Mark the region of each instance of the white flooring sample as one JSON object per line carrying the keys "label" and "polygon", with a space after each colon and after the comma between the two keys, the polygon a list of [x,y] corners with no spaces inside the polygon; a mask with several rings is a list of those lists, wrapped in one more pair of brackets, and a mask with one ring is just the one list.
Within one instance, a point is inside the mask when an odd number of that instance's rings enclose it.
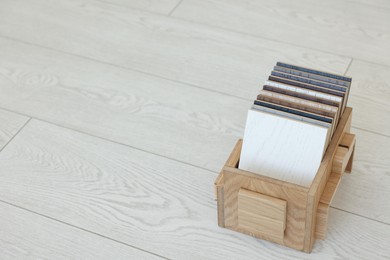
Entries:
{"label": "white flooring sample", "polygon": [[282,180],[308,187],[315,176],[320,165],[325,147],[328,132],[329,128],[261,111],[249,109],[239,166],[240,169]]}

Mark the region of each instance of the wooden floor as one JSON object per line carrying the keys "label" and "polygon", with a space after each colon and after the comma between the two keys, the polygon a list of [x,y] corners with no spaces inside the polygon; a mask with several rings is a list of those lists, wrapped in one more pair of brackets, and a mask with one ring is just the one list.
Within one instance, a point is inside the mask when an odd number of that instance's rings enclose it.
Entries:
{"label": "wooden floor", "polygon": [[[1,0],[0,8],[0,259],[293,259],[389,259],[390,253],[390,2],[384,0],[276,1],[254,0],[66,0]],[[323,241],[317,241],[310,255],[217,227],[213,182],[237,139],[243,136],[246,114],[253,98],[277,61],[283,61],[350,76],[353,80],[349,105],[354,108],[352,131],[358,136],[353,173],[344,177],[331,209],[328,238]]]}

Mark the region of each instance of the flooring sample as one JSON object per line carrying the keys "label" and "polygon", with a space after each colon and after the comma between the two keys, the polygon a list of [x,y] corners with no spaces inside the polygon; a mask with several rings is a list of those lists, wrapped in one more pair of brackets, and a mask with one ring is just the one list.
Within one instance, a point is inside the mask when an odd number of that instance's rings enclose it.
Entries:
{"label": "flooring sample", "polygon": [[0,255],[2,259],[92,259],[164,259],[157,256],[111,240],[59,222],[13,206],[0,202],[0,209],[1,213],[0,222],[0,230],[1,234],[0,245]]}
{"label": "flooring sample", "polygon": [[300,89],[303,91],[300,93],[292,89],[288,89],[287,84],[286,86],[282,86],[276,83],[270,83],[274,86],[266,85],[263,86],[263,90],[264,90],[289,96],[307,100],[312,102],[316,102],[322,104],[324,104],[336,107],[341,107],[341,105],[339,102],[333,101],[323,97],[318,97],[317,94],[321,92],[311,92],[314,94],[311,94],[303,93],[304,89]]}
{"label": "flooring sample", "polygon": [[28,120],[29,118],[27,117],[1,109],[0,110],[0,151],[6,145],[23,126]]}
{"label": "flooring sample", "polygon": [[182,82],[244,98],[251,99],[258,93],[255,87],[261,78],[265,79],[277,59],[296,64],[305,64],[310,67],[339,74],[344,73],[351,59],[344,57],[293,46],[286,44],[209,27],[203,25],[121,7],[92,0],[70,0],[66,1],[44,0],[37,0],[33,2],[20,0],[2,0],[0,7],[0,35],[12,38],[100,61]]}
{"label": "flooring sample", "polygon": [[296,109],[289,107],[272,103],[259,100],[255,100],[253,105],[258,105],[277,110],[299,116],[300,117],[304,117],[328,124],[332,124],[333,123],[332,118],[308,112],[302,110]]}
{"label": "flooring sample", "polygon": [[[328,94],[328,97],[335,96],[339,98],[341,98],[341,106],[339,110],[339,113],[338,118],[341,118],[341,114],[343,113],[346,106],[347,105],[348,93],[341,91],[333,90],[328,88],[316,86],[317,85],[308,84],[293,80],[278,77],[271,75],[266,82],[266,84],[271,85],[270,83],[268,82],[278,82],[273,84],[272,85],[273,86],[277,85],[277,83],[281,83],[285,85],[288,85],[292,87],[298,87],[296,90],[297,92],[302,93],[301,89],[305,89],[310,90],[310,93],[314,93],[318,92]],[[324,97],[323,95],[320,97]],[[318,96],[320,95],[315,95]]]}
{"label": "flooring sample", "polygon": [[[324,126],[329,129],[326,139],[325,146],[323,153],[324,153],[330,141],[334,131],[335,125],[332,117],[326,117],[321,115],[300,110],[280,105],[274,103],[257,100],[255,100],[253,107],[256,111],[258,107],[262,107],[271,109],[268,111],[273,111],[272,114],[275,114],[277,110],[279,115],[284,114],[288,114],[288,118],[300,121],[304,121],[316,125]],[[260,132],[261,134],[261,129]],[[244,138],[245,140],[245,135]]]}
{"label": "flooring sample", "polygon": [[314,69],[300,66],[290,64],[282,62],[277,62],[276,66],[282,66],[280,67],[288,68],[296,70],[303,72],[309,73],[325,77],[331,78],[337,80],[341,80],[349,82],[353,81],[352,80],[352,78],[341,75],[339,75]]}
{"label": "flooring sample", "polygon": [[[349,92],[349,87],[341,86],[330,82],[346,81],[350,84],[351,78],[284,63],[278,62],[276,67],[286,68],[300,72],[293,74],[273,70],[248,113],[239,165],[239,169],[306,187],[310,187],[315,176],[321,164],[322,158],[330,142],[337,125],[341,109],[345,107]],[[282,244],[284,228],[280,223],[269,231],[270,235]],[[247,230],[256,230],[268,236],[265,227],[257,229],[255,224],[250,219],[250,213],[243,221],[243,226],[253,226]],[[323,99],[333,102],[337,100],[337,108],[323,103]],[[331,80],[318,80],[328,76]],[[310,75],[315,75],[315,79],[308,77]],[[303,99],[308,96],[313,96],[307,100]],[[281,89],[275,92],[275,88]]]}
{"label": "flooring sample", "polygon": [[305,113],[309,113],[310,115],[314,114],[326,119],[331,119],[330,123],[332,123],[332,136],[338,122],[338,108],[331,106],[309,101],[304,99],[297,98],[292,96],[284,95],[264,90],[261,90],[259,95],[257,97],[257,101],[263,101],[274,104],[304,112]]}
{"label": "flooring sample", "polygon": [[168,14],[179,4],[180,0],[98,0],[102,2],[114,4],[119,6],[132,8],[141,9],[146,11],[159,13],[164,14]]}
{"label": "flooring sample", "polygon": [[[265,84],[262,89],[275,92],[282,94],[290,95],[295,97],[304,98],[322,104],[326,104],[336,106],[337,104],[338,112],[336,118],[339,119],[341,118],[341,112],[344,98],[326,93],[321,92],[309,89],[302,88],[282,83],[269,80],[266,80]],[[336,124],[332,127],[335,128]]]}
{"label": "flooring sample", "polygon": [[333,90],[328,88],[317,86],[312,84],[308,84],[297,81],[284,78],[271,75],[268,79],[268,80],[281,83],[299,87],[311,90],[329,94],[341,97],[344,97],[345,93],[346,92],[335,90]]}
{"label": "flooring sample", "polygon": [[[282,72],[274,69],[257,97],[252,107],[248,112],[242,148],[239,160],[239,169],[306,187],[310,187],[319,168],[324,154],[337,126],[341,111],[346,107],[350,85],[352,78],[280,62],[274,68],[280,67]],[[275,237],[279,244],[283,244],[280,239],[283,239],[282,225],[277,225],[269,232],[271,237]],[[252,226],[249,230],[258,230],[248,217],[243,225]],[[337,100],[337,108],[324,103],[324,99],[333,105]],[[259,233],[268,236],[263,226]],[[339,81],[346,82],[348,87],[339,85]]]}
{"label": "flooring sample", "polygon": [[335,84],[346,87],[349,87],[351,82],[338,79],[331,78],[326,76],[315,74],[310,73],[306,71],[296,70],[290,68],[279,66],[275,66],[273,71],[278,71],[284,73],[286,73],[302,77],[305,77],[310,79],[317,80],[330,83]]}
{"label": "flooring sample", "polygon": [[252,109],[248,111],[247,122],[245,128],[245,132],[239,165],[240,169],[301,185],[306,187],[310,186],[312,181],[316,174],[321,162],[330,129],[329,128],[275,115],[261,111]]}
{"label": "flooring sample", "polygon": [[312,85],[320,86],[321,87],[343,92],[347,92],[348,88],[346,87],[335,84],[329,83],[330,82],[325,82],[309,78],[298,76],[291,74],[286,73],[277,71],[272,71],[271,74],[273,76],[284,78]]}
{"label": "flooring sample", "polygon": [[388,8],[383,8],[381,2],[375,7],[375,1],[369,1],[371,4],[361,4],[356,1],[369,2],[365,0],[343,1],[336,0],[308,2],[307,0],[289,1],[278,0],[274,1],[258,0],[237,1],[233,0],[185,0],[173,13],[174,17],[248,34],[306,47],[325,51],[387,65],[390,65],[390,25],[390,17]]}
{"label": "flooring sample", "polygon": [[[322,77],[325,76],[335,80],[335,82],[325,82],[321,80],[309,78],[304,76],[300,76],[283,72],[272,70],[270,79],[273,80],[283,82],[282,78],[290,80],[290,84],[303,87],[308,88],[314,89],[314,86],[318,86],[322,88],[322,92],[326,92],[325,90],[332,90],[332,92],[327,92],[328,93],[340,96],[340,94],[344,94],[343,97],[343,111],[347,104],[350,91],[350,86],[352,78],[347,77],[328,73],[300,67],[283,63],[278,62],[277,64],[283,67],[289,68],[293,68],[305,72],[309,72],[317,74]],[[333,84],[336,82],[344,82],[348,83],[347,86],[341,86],[338,84]],[[275,79],[271,79],[271,77],[275,77]],[[300,84],[303,83],[303,85]]]}
{"label": "flooring sample", "polygon": [[278,115],[300,121],[305,122],[312,124],[323,126],[330,128],[332,124],[306,117],[296,114],[290,113],[287,111],[279,110],[275,109],[265,106],[254,104],[253,106],[252,104],[252,109],[262,111],[273,114]]}
{"label": "flooring sample", "polygon": [[33,119],[14,139],[0,157],[0,195],[3,200],[107,237],[153,252],[168,258],[217,259],[266,259],[275,258],[282,259],[367,258],[375,259],[389,254],[388,241],[390,234],[389,226],[344,212],[331,209],[328,237],[325,241],[317,241],[311,255],[230,231],[218,227],[214,194],[210,186],[217,174],[170,160],[38,121]]}
{"label": "flooring sample", "polygon": [[338,103],[342,104],[343,100],[342,96],[338,96],[327,93],[322,92],[311,89],[302,88],[298,86],[288,85],[290,84],[269,80],[265,80],[265,85],[274,87],[282,89],[289,91],[291,91],[302,94],[329,100],[329,101],[333,101]]}
{"label": "flooring sample", "polygon": [[286,95],[265,90],[261,90],[259,95],[257,97],[258,100],[262,100],[270,102],[272,101],[276,102],[277,100],[282,105],[307,111],[313,113],[315,113],[330,117],[334,117],[338,114],[338,109],[337,107],[324,104],[292,96]]}

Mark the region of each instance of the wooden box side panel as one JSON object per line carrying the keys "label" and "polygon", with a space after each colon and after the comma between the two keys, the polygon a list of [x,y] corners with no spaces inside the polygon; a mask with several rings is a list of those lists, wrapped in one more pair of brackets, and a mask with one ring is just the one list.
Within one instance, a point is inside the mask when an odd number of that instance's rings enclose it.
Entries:
{"label": "wooden box side panel", "polygon": [[[303,250],[304,245],[305,233],[306,209],[307,194],[304,190],[296,189],[293,187],[284,186],[263,180],[242,175],[232,172],[227,171],[226,167],[223,173],[224,177],[223,198],[224,210],[223,215],[225,227],[237,231],[274,242],[299,250]],[[242,188],[265,195],[284,200],[287,202],[286,223],[286,227],[283,239],[277,239],[274,237],[256,233],[240,228],[238,224],[238,192]]]}
{"label": "wooden box side panel", "polygon": [[225,227],[224,220],[224,193],[223,195],[224,188],[223,184],[224,180],[224,176],[223,171],[222,171],[217,178],[214,185],[215,189],[215,198],[217,201],[217,205],[218,221],[218,225],[221,227]]}
{"label": "wooden box side panel", "polygon": [[286,201],[275,198],[241,188],[238,194],[238,228],[250,231],[260,235],[272,236],[275,240],[279,240],[283,244],[284,234],[286,226],[286,211],[287,205]]}
{"label": "wooden box side panel", "polygon": [[312,250],[315,239],[316,219],[317,218],[316,214],[318,207],[319,202],[323,192],[326,184],[331,173],[333,160],[337,149],[343,137],[343,134],[350,131],[352,116],[352,108],[348,107],[345,110],[330,144],[327,150],[319,169],[317,174],[313,181],[312,185],[310,187],[307,199],[307,205],[306,218],[307,218],[305,230],[305,240],[304,251],[310,253]]}
{"label": "wooden box side panel", "polygon": [[325,239],[327,232],[327,227],[329,211],[329,205],[325,204],[320,202],[318,206],[316,220],[316,229],[315,231],[316,239]]}

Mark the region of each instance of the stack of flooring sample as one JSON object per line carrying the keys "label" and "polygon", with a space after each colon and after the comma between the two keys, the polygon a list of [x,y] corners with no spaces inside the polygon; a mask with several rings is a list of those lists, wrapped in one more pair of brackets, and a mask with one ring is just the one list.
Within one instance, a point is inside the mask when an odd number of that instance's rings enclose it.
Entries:
{"label": "stack of flooring sample", "polygon": [[256,99],[248,114],[239,166],[240,169],[267,176],[307,187],[311,185],[319,167],[323,156],[346,106],[350,88],[351,78],[279,62],[278,62]]}

